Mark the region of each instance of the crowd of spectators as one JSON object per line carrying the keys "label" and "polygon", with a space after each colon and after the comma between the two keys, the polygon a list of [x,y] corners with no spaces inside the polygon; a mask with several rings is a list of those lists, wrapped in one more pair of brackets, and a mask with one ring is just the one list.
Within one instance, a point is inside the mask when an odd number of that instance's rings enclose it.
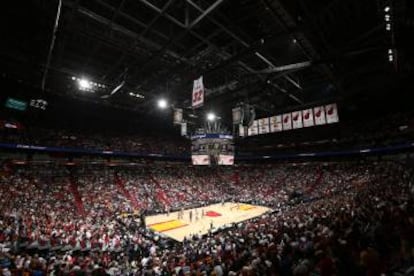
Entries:
{"label": "crowd of spectators", "polygon": [[[285,132],[276,133],[278,143],[275,143],[274,135],[261,135],[249,137],[236,141],[236,148],[239,155],[259,154],[278,152],[290,152],[324,150],[335,150],[349,148],[375,146],[381,146],[412,141],[414,137],[414,123],[413,114],[403,114],[398,113],[380,118],[363,120],[359,122],[342,122],[338,124],[307,128]],[[64,129],[47,129],[36,127],[19,128],[15,129],[0,128],[0,142],[71,148],[105,151],[115,151],[131,153],[154,154],[189,155],[191,148],[190,142],[183,137],[167,135],[163,136],[155,133],[138,133],[126,135],[112,132],[105,132],[79,131]]]}
{"label": "crowd of spectators", "polygon": [[[192,167],[181,164],[173,165],[153,164],[149,166],[130,169],[84,169],[75,170],[25,167],[4,171],[0,177],[0,264],[3,275],[102,275],[371,275],[397,273],[413,273],[414,247],[414,220],[412,175],[406,167],[395,163],[339,163],[294,165],[290,164],[220,168]],[[144,227],[134,213],[138,209],[146,209],[149,213],[163,212],[167,209],[187,208],[222,201],[235,201],[262,204],[274,210],[256,218],[221,229],[213,229],[208,235],[187,237],[181,244]]]}
{"label": "crowd of spectators", "polygon": [[99,133],[93,132],[55,129],[47,129],[34,127],[19,129],[0,129],[0,141],[4,143],[11,143],[35,145],[40,146],[61,147],[92,150],[103,151],[112,151],[140,153],[146,154],[149,153],[180,155],[190,152],[190,143],[183,138],[177,137],[154,135],[146,133],[142,133],[126,135],[122,135],[118,133]]}

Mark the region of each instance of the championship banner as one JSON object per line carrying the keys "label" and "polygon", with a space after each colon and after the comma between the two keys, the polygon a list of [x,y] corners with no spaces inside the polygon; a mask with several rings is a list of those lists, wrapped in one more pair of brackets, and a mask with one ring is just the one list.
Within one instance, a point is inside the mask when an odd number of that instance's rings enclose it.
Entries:
{"label": "championship banner", "polygon": [[239,126],[239,135],[240,137],[244,137],[247,136],[246,130],[246,126],[245,128],[241,123]]}
{"label": "championship banner", "polygon": [[202,75],[199,79],[195,80],[194,81],[193,85],[192,98],[192,107],[194,108],[202,106],[204,102],[204,90],[203,79]]}
{"label": "championship banner", "polygon": [[263,118],[258,120],[259,128],[259,134],[265,134],[270,132],[269,123],[269,118]]}
{"label": "championship banner", "polygon": [[326,124],[325,111],[325,110],[324,106],[314,107],[314,115],[315,125],[321,125]]}
{"label": "championship banner", "polygon": [[210,159],[209,155],[192,155],[192,164],[195,165],[210,165]]}
{"label": "championship banner", "polygon": [[269,118],[270,120],[270,131],[273,132],[279,132],[283,130],[282,125],[282,117],[281,115],[277,115]]}
{"label": "championship banner", "polygon": [[326,122],[329,124],[340,122],[339,121],[337,106],[334,102],[334,104],[329,104],[325,106],[326,116]]}
{"label": "championship banner", "polygon": [[220,154],[218,158],[218,165],[234,165],[234,155],[226,155]]}
{"label": "championship banner", "polygon": [[248,128],[248,136],[250,136],[257,135],[258,133],[258,121],[256,120],[254,120],[252,125]]}
{"label": "championship banner", "polygon": [[291,114],[292,113],[286,113],[282,115],[282,120],[283,130],[290,130],[292,129]]}
{"label": "championship banner", "polygon": [[175,108],[177,109],[174,109],[173,122],[176,125],[178,125],[182,123],[183,121],[183,109],[179,108]]}
{"label": "championship banner", "polygon": [[303,126],[302,118],[302,114],[301,111],[294,111],[296,112],[292,112],[292,121],[293,129],[295,129],[302,128]]}
{"label": "championship banner", "polygon": [[302,111],[303,122],[303,126],[305,127],[309,127],[314,126],[314,121],[313,112],[312,108],[310,108]]}
{"label": "championship banner", "polygon": [[187,136],[187,123],[181,123],[181,136]]}

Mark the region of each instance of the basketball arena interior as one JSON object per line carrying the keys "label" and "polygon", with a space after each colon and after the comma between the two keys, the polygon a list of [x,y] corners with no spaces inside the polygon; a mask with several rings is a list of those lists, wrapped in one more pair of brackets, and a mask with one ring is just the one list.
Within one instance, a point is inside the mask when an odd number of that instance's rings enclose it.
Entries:
{"label": "basketball arena interior", "polygon": [[414,275],[414,0],[27,0],[1,2],[0,82],[0,276],[82,275],[195,276],[293,276]]}

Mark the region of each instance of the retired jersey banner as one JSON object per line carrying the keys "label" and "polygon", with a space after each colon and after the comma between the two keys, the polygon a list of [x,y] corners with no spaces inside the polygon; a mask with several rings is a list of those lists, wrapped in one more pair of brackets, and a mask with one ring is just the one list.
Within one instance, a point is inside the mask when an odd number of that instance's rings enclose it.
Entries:
{"label": "retired jersey banner", "polygon": [[192,107],[194,108],[202,106],[204,102],[204,91],[203,78],[202,75],[199,79],[195,80],[194,81],[192,95]]}
{"label": "retired jersey banner", "polygon": [[283,130],[282,125],[282,117],[281,115],[277,115],[269,118],[270,120],[270,131],[273,132],[279,132]]}
{"label": "retired jersey banner", "polygon": [[269,123],[269,118],[263,118],[258,120],[259,128],[259,134],[265,134],[270,132]]}
{"label": "retired jersey banner", "polygon": [[326,116],[326,122],[329,124],[335,123],[339,122],[338,111],[337,106],[334,102],[334,104],[329,104],[325,106]]}
{"label": "retired jersey banner", "polygon": [[258,133],[258,121],[256,120],[254,120],[252,125],[248,128],[248,136],[250,136],[257,135]]}
{"label": "retired jersey banner", "polygon": [[315,125],[321,125],[326,124],[325,111],[325,110],[324,106],[314,107],[314,117]]}
{"label": "retired jersey banner", "polygon": [[302,128],[303,126],[302,118],[302,114],[301,111],[294,111],[296,112],[292,112],[292,121],[293,129],[295,129]]}
{"label": "retired jersey banner", "polygon": [[181,136],[187,136],[187,123],[181,123]]}
{"label": "retired jersey banner", "polygon": [[177,108],[175,109],[174,110],[173,123],[177,125],[181,124],[182,122],[183,124],[183,109],[179,108]]}
{"label": "retired jersey banner", "polygon": [[290,130],[292,129],[291,114],[292,113],[286,113],[282,115],[282,120],[283,120],[282,122],[283,130]]}
{"label": "retired jersey banner", "polygon": [[303,125],[305,127],[309,127],[314,126],[314,125],[313,109],[309,108],[302,111]]}

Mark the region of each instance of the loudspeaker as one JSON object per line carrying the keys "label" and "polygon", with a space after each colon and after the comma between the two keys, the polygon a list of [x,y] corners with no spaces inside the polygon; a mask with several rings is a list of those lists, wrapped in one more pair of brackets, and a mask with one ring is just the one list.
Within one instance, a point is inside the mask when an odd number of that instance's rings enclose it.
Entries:
{"label": "loudspeaker", "polygon": [[244,104],[242,107],[242,111],[241,124],[246,127],[250,127],[253,123],[254,119],[255,121],[256,114],[254,106],[248,104]]}

